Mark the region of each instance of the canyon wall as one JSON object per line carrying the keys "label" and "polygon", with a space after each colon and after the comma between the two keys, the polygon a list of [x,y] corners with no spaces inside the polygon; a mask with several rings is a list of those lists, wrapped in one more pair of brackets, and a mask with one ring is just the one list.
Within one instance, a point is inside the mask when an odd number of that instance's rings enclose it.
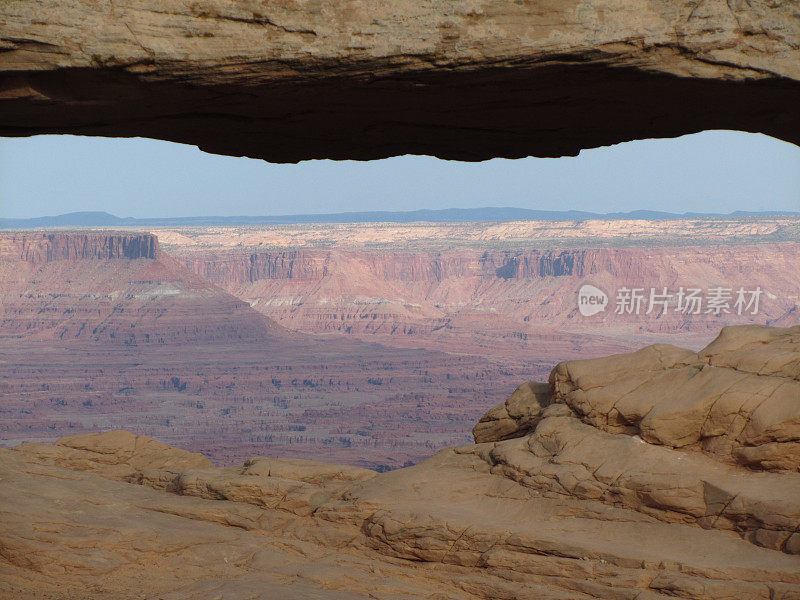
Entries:
{"label": "canyon wall", "polygon": [[147,344],[175,344],[224,340],[258,339],[282,334],[282,329],[268,319],[253,314],[248,305],[185,270],[181,265],[159,251],[156,236],[147,233],[70,232],[0,233],[0,275],[3,285],[0,291],[0,337],[51,340],[85,339],[89,341],[128,345]]}
{"label": "canyon wall", "polygon": [[99,260],[122,259],[155,259],[158,251],[158,241],[155,235],[144,233],[139,234],[123,233],[105,233],[101,235],[90,233],[40,233],[14,233],[0,234],[0,261],[7,262],[23,261],[33,266],[57,260],[83,260],[94,259]]}
{"label": "canyon wall", "polygon": [[[786,260],[793,261],[800,253],[800,244],[736,246],[735,247],[576,248],[569,249],[413,251],[394,250],[378,251],[363,250],[359,251],[310,249],[218,253],[188,250],[179,253],[183,261],[192,271],[218,284],[245,285],[268,279],[318,280],[347,271],[359,270],[363,277],[391,281],[435,284],[447,279],[477,277],[510,280],[567,277],[581,278],[606,273],[619,279],[648,281],[657,278],[674,281],[689,272],[688,260],[696,261],[695,270],[714,269],[721,275],[745,272],[752,274],[763,267],[774,272],[784,267]],[[765,257],[776,266],[758,264]]]}
{"label": "canyon wall", "polygon": [[337,275],[333,270],[334,265],[345,267],[349,263],[358,263],[365,276],[396,281],[438,283],[445,279],[480,276],[513,279],[571,275],[582,276],[589,270],[603,268],[613,263],[612,252],[601,250],[532,251],[528,252],[503,251],[426,253],[395,251],[381,254],[372,252],[331,252],[301,249],[288,251],[269,251],[258,253],[201,256],[197,258],[187,256],[183,262],[196,273],[219,284],[240,285],[269,279],[319,280],[329,275]]}
{"label": "canyon wall", "polygon": [[[449,344],[450,350],[482,352],[496,342],[491,352],[505,352],[510,358],[530,343],[553,342],[553,334],[601,335],[630,340],[651,336],[684,336],[691,345],[707,341],[722,325],[755,323],[789,326],[800,320],[796,274],[800,268],[800,244],[789,242],[772,244],[713,245],[499,250],[472,248],[445,250],[362,249],[218,250],[196,246],[167,246],[190,270],[218,284],[286,327],[312,332],[335,332],[378,337],[385,343]],[[701,289],[706,296],[715,288],[724,288],[731,297],[719,312],[706,304],[696,311],[679,306],[679,290]],[[585,284],[592,284],[608,294],[608,307],[600,313],[586,317],[579,312],[577,291]],[[641,296],[636,312],[618,304],[623,289],[638,289]],[[735,306],[738,290],[760,291],[758,306]],[[666,304],[650,305],[666,289],[671,296]],[[536,352],[548,354],[548,350],[537,346]]]}

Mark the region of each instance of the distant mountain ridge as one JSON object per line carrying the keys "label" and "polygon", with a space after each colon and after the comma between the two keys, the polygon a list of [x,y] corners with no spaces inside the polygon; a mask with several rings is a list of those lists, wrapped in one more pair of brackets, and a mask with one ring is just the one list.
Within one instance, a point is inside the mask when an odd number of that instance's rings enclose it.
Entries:
{"label": "distant mountain ridge", "polygon": [[31,218],[0,218],[0,229],[31,229],[56,227],[163,226],[216,226],[351,223],[385,222],[390,223],[432,222],[437,223],[482,222],[498,222],[528,220],[547,220],[551,221],[605,219],[663,220],[705,218],[742,218],[753,217],[800,216],[800,212],[782,211],[736,211],[728,214],[714,213],[671,213],[659,211],[641,210],[627,212],[597,213],[576,210],[560,211],[537,210],[511,207],[485,207],[481,208],[454,208],[435,210],[346,212],[321,214],[303,214],[268,216],[209,216],[154,218],[119,217],[103,211],[86,211]]}

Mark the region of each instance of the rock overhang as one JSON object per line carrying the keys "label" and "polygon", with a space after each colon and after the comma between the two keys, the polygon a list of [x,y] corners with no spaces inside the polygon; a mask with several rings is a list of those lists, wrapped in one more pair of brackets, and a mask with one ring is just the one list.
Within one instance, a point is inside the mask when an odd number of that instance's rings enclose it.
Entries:
{"label": "rock overhang", "polygon": [[640,0],[622,5],[610,0],[587,2],[417,2],[383,3],[311,1],[293,3],[205,0],[194,2],[131,0],[111,3],[15,0],[4,4],[0,36],[0,134],[10,136],[62,133],[127,137],[141,136],[193,144],[208,152],[286,162],[318,158],[367,160],[405,154],[423,154],[458,160],[574,155],[583,149],[643,138],[672,137],[708,129],[734,129],[766,134],[800,144],[800,23],[795,4]]}

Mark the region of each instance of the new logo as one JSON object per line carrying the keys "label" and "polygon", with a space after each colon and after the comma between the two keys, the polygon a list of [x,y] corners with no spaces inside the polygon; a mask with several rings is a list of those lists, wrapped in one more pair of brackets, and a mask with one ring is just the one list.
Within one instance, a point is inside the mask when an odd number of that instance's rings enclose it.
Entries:
{"label": "new logo", "polygon": [[604,311],[608,303],[608,296],[604,291],[590,284],[585,284],[578,290],[578,308],[581,315],[588,317]]}

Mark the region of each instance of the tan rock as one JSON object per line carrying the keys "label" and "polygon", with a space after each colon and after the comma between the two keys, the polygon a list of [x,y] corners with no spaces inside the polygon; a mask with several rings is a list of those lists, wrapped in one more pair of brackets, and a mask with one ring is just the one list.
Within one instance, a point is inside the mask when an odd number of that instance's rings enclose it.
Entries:
{"label": "tan rock", "polygon": [[753,326],[744,326],[732,328],[723,328],[716,340],[698,354],[713,366],[731,368],[741,371],[762,375],[773,375],[800,381],[800,327],[796,327],[784,329],[771,327]]}
{"label": "tan rock", "polygon": [[720,459],[759,468],[797,472],[800,467],[797,448],[800,441],[800,382],[797,375],[800,362],[800,327],[782,329],[746,326],[725,328],[717,339],[698,354],[668,346],[651,346],[633,354],[562,363],[553,370],[550,380],[554,401],[567,404],[588,423],[613,433],[638,433],[646,442],[678,448],[697,448]]}
{"label": "tan rock", "polygon": [[34,443],[23,443],[13,448],[14,451],[29,455],[42,464],[51,464],[77,471],[93,471],[116,479],[133,480],[140,478],[146,471],[152,478],[161,477],[171,480],[176,474],[189,469],[200,469],[214,466],[209,459],[199,454],[172,447],[145,436],[135,435],[126,431],[110,431],[96,434],[85,434],[62,438],[53,445]]}
{"label": "tan rock", "polygon": [[244,462],[243,473],[249,475],[256,475],[281,478],[305,482],[317,485],[333,482],[350,482],[363,481],[376,476],[377,472],[366,469],[344,465],[337,465],[316,461],[293,459],[279,459],[264,457],[256,457]]}
{"label": "tan rock", "polygon": [[[484,423],[520,419],[534,428],[520,437],[446,449],[419,465],[382,474],[308,461],[254,458],[239,468],[212,468],[190,455],[123,432],[61,440],[57,446],[29,445],[0,452],[0,597],[115,598],[133,588],[145,598],[324,598],[559,599],[792,599],[800,597],[800,474],[785,467],[792,445],[792,407],[797,397],[762,392],[778,380],[791,389],[797,330],[729,330],[699,355],[664,346],[602,360],[566,363],[554,368],[550,398],[540,384],[525,385]],[[706,424],[697,419],[697,405],[705,407],[714,398],[708,412],[719,445],[708,445]],[[723,420],[716,407],[743,404],[739,419]],[[747,365],[749,343],[756,343],[762,366]],[[781,399],[759,418],[755,413],[772,398]],[[757,470],[735,458],[737,451],[758,464]]]}
{"label": "tan rock", "polygon": [[548,383],[526,382],[518,387],[510,397],[503,403],[493,408],[482,417],[472,431],[475,443],[479,443],[503,440],[522,436],[534,429],[540,418],[542,411],[550,402],[550,389]]}
{"label": "tan rock", "polygon": [[732,530],[757,543],[778,550],[784,549],[800,522],[800,474],[755,473],[725,464],[698,453],[683,453],[662,446],[648,444],[637,436],[604,433],[571,417],[550,417],[543,420],[529,437],[497,443],[490,453],[491,472],[505,475],[548,496],[556,494],[572,498],[601,501],[610,505],[628,507],[666,522],[698,524],[702,527]]}
{"label": "tan rock", "polygon": [[112,4],[70,0],[8,0],[3,6],[0,22],[0,73],[3,77],[0,135],[64,133],[118,136],[147,136],[195,144],[211,152],[290,162],[312,158],[369,159],[409,153],[470,160],[502,157],[575,155],[581,149],[638,138],[671,137],[711,128],[726,128],[765,133],[798,143],[799,27],[793,2],[687,2],[651,0],[527,3],[504,0],[486,4],[477,0],[368,2],[356,0],[287,3],[274,1],[174,0],[129,0]]}
{"label": "tan rock", "polygon": [[[214,468],[185,471],[171,481],[168,491],[180,494],[210,499],[235,501],[270,509],[282,510],[301,515],[308,515],[355,482],[368,480],[378,474],[373,471],[347,466],[295,459],[275,459],[260,457],[247,460],[242,468]],[[154,487],[161,487],[161,479],[139,481]]]}

